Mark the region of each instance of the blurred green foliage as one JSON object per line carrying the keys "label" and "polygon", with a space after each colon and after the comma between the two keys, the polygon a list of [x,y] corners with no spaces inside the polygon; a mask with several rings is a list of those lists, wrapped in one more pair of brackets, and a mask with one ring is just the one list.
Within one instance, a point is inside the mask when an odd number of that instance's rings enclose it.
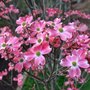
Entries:
{"label": "blurred green foliage", "polygon": [[[27,77],[22,89],[23,90],[45,90],[45,89],[44,85],[43,85],[37,81],[32,78],[28,77]],[[63,86],[65,79],[65,77],[63,76],[59,76],[57,79],[56,83],[57,82],[56,84],[55,82],[55,90],[61,90],[59,89]],[[49,84],[49,83],[48,82],[48,84]],[[50,88],[50,87],[49,86],[49,88]]]}

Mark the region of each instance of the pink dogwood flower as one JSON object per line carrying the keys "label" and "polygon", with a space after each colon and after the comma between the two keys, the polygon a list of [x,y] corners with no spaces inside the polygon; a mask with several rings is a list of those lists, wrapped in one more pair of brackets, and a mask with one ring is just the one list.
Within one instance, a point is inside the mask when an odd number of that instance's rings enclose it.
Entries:
{"label": "pink dogwood flower", "polygon": [[23,69],[29,69],[31,66],[30,60],[26,58],[25,54],[23,53],[18,53],[20,54],[15,57],[14,57],[13,61],[17,64],[15,64],[15,68],[14,69],[19,72],[22,72]]}
{"label": "pink dogwood flower", "polygon": [[16,22],[16,24],[20,25],[16,28],[16,32],[19,33],[17,34],[24,33],[24,30],[26,27],[31,25],[31,21],[33,20],[33,17],[29,15],[24,16],[26,17],[19,17],[19,18]]}
{"label": "pink dogwood flower", "polygon": [[7,42],[8,47],[11,51],[15,51],[19,49],[22,43],[19,39],[20,38],[14,37],[10,37],[8,41]]}
{"label": "pink dogwood flower", "polygon": [[19,13],[19,9],[15,8],[15,6],[14,5],[10,5],[9,8],[9,12]]}
{"label": "pink dogwood flower", "polygon": [[12,34],[11,30],[8,26],[4,26],[6,27],[0,28],[0,33],[1,31],[0,35],[3,36],[7,37],[8,38],[12,36]]}
{"label": "pink dogwood flower", "polygon": [[4,50],[5,49],[7,45],[6,42],[5,37],[0,37],[0,50]]}
{"label": "pink dogwood flower", "polygon": [[42,33],[44,30],[46,23],[44,20],[39,20],[41,21],[37,21],[33,22],[31,26],[30,25],[30,29],[32,32],[31,36],[33,36],[39,33]]}
{"label": "pink dogwood flower", "polygon": [[[68,39],[72,38],[72,33],[75,29],[73,25],[71,25],[63,26],[62,21],[61,23],[61,19],[57,18],[53,21],[55,22],[49,21],[51,22],[47,22],[47,25],[48,23],[50,27],[52,27],[51,31],[52,30],[51,32],[55,33],[54,34],[54,36],[60,36],[61,40],[66,41]],[[54,29],[54,30],[53,31],[53,29]]]}
{"label": "pink dogwood flower", "polygon": [[61,42],[59,37],[51,37],[49,41],[51,45],[52,45],[57,48],[60,46]]}
{"label": "pink dogwood flower", "polygon": [[[66,41],[68,39],[72,38],[72,33],[68,31],[68,27],[66,28],[67,27],[62,27],[62,24],[61,23],[57,24],[54,28],[56,30],[57,36],[60,36],[61,40]],[[70,27],[69,26],[69,28],[70,28]]]}
{"label": "pink dogwood flower", "polygon": [[43,65],[41,66],[45,65],[45,59],[44,55],[50,53],[51,51],[51,49],[48,43],[47,42],[43,42],[43,43],[39,45],[35,45],[26,52],[26,58],[32,61],[33,59],[33,63],[35,67],[38,67],[39,65]]}
{"label": "pink dogwood flower", "polygon": [[29,39],[30,43],[36,44],[40,44],[44,41],[45,35],[45,33],[41,33],[37,34],[37,36],[32,38],[30,38],[30,41]]}
{"label": "pink dogwood flower", "polygon": [[[69,69],[69,75],[71,78],[78,77],[76,78],[80,77],[81,73],[81,72],[80,68],[84,68],[84,69],[89,67],[88,61],[86,60],[84,56],[86,55],[82,56],[83,54],[81,50],[75,50],[77,51],[73,51],[78,53],[74,54],[74,52],[72,55],[66,56],[66,58],[61,60],[60,64],[64,67],[68,67]],[[77,55],[79,54],[79,56]],[[79,53],[79,52],[80,52],[81,53]]]}
{"label": "pink dogwood flower", "polygon": [[88,45],[90,41],[90,39],[88,35],[78,35],[76,39],[75,40],[77,44],[84,47],[88,47]]}
{"label": "pink dogwood flower", "polygon": [[79,48],[81,49],[75,50],[72,51],[72,55],[74,55],[78,57],[80,59],[85,59],[87,54],[87,49],[83,48]]}
{"label": "pink dogwood flower", "polygon": [[61,14],[63,12],[61,11],[57,8],[47,8],[46,12],[48,16],[49,17],[53,17],[55,15]]}
{"label": "pink dogwood flower", "polygon": [[88,30],[88,26],[87,25],[82,23],[83,24],[80,24],[77,28],[78,31],[83,32],[87,31]]}

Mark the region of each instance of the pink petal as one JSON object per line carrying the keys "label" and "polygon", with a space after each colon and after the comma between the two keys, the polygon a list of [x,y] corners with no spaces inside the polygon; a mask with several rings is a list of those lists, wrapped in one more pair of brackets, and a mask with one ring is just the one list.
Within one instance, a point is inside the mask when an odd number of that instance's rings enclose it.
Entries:
{"label": "pink petal", "polygon": [[51,52],[51,50],[52,50],[47,42],[43,42],[42,45],[42,52],[41,50],[42,54],[47,54]]}
{"label": "pink petal", "polygon": [[71,38],[72,36],[72,34],[68,32],[62,32],[64,33],[60,33],[60,36],[63,41],[67,41],[66,40]]}
{"label": "pink petal", "polygon": [[72,78],[76,76],[76,70],[72,68],[69,70],[69,76]]}
{"label": "pink petal", "polygon": [[36,53],[37,51],[41,51],[42,47],[42,45],[35,45],[31,48],[32,52]]}
{"label": "pink petal", "polygon": [[81,68],[88,68],[89,66],[88,61],[85,59],[81,60],[80,59],[78,63]]}
{"label": "pink petal", "polygon": [[18,81],[18,86],[22,86],[23,85],[23,81],[21,80]]}
{"label": "pink petal", "polygon": [[76,68],[71,68],[69,71],[69,76],[72,78],[76,77],[80,77],[81,73],[81,71],[78,67]]}
{"label": "pink petal", "polygon": [[74,56],[67,56],[66,58],[70,63],[71,61],[71,63],[75,61],[75,63],[78,59],[78,57],[73,55]]}
{"label": "pink petal", "polygon": [[77,57],[81,58],[85,58],[86,56],[86,51],[87,53],[86,49],[80,49],[78,50],[73,50],[72,54],[73,52],[73,55],[79,56]]}
{"label": "pink petal", "polygon": [[60,63],[62,67],[63,66],[66,67],[70,67],[71,65],[69,61],[65,59],[62,59]]}
{"label": "pink petal", "polygon": [[25,60],[30,61],[33,59],[34,59],[34,56],[35,58],[33,51],[32,53],[31,49],[27,52],[26,52],[24,56]]}
{"label": "pink petal", "polygon": [[80,77],[81,73],[81,72],[80,68],[76,68],[76,76],[79,77]]}
{"label": "pink petal", "polygon": [[36,38],[30,38],[29,42],[30,40],[30,43],[36,43]]}
{"label": "pink petal", "polygon": [[36,57],[35,60],[34,64],[37,66],[41,64],[41,65],[45,65],[45,57],[41,55],[40,57]]}
{"label": "pink petal", "polygon": [[25,69],[29,69],[31,66],[31,62],[25,62],[24,65]]}
{"label": "pink petal", "polygon": [[0,76],[0,80],[2,80],[3,76]]}
{"label": "pink petal", "polygon": [[18,33],[23,33],[23,29],[22,26],[18,26],[15,31]]}
{"label": "pink petal", "polygon": [[18,70],[16,71],[21,72],[23,68],[23,63],[17,63],[15,66],[15,70]]}
{"label": "pink petal", "polygon": [[23,79],[23,75],[22,74],[18,74],[18,76],[17,76],[19,80],[22,80]]}

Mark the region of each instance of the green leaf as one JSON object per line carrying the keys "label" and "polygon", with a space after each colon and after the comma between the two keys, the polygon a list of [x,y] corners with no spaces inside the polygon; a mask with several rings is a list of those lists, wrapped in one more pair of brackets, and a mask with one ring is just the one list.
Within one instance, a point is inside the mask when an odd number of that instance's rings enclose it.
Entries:
{"label": "green leaf", "polygon": [[87,83],[84,84],[80,90],[90,90],[90,78]]}

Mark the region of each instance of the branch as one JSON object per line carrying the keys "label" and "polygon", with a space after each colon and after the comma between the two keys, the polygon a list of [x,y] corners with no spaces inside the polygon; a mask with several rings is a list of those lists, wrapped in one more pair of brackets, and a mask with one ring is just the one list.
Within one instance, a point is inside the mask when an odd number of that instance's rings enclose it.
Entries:
{"label": "branch", "polygon": [[31,11],[32,17],[33,15],[33,8],[29,5],[27,0],[24,0],[26,4]]}
{"label": "branch", "polygon": [[43,84],[47,83],[43,80],[33,75],[27,71],[25,70],[26,73],[33,78],[39,81]]}

